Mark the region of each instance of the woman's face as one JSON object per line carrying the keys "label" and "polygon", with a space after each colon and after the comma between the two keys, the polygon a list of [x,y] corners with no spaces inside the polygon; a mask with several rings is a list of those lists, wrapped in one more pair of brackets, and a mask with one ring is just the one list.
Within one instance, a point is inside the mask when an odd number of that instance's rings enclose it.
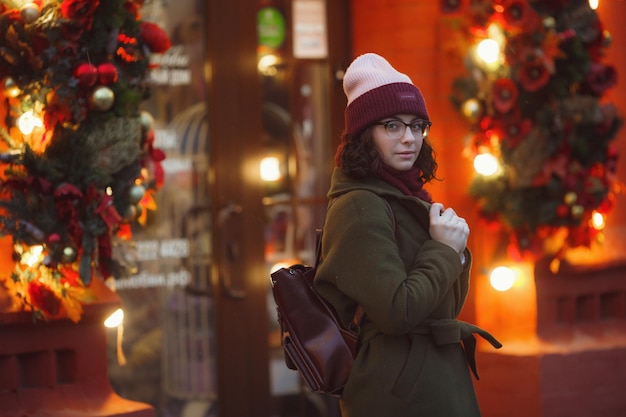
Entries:
{"label": "woman's face", "polygon": [[411,125],[421,120],[416,116],[408,114],[401,114],[383,119],[373,126],[373,141],[381,156],[383,163],[399,171],[405,171],[411,169],[417,159],[422,147],[423,141],[422,132],[420,128],[417,132]]}

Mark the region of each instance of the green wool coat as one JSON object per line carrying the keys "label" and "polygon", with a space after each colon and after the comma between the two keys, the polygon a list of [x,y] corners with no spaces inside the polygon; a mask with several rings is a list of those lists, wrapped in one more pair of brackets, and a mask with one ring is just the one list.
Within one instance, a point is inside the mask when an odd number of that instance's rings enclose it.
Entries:
{"label": "green wool coat", "polygon": [[456,320],[468,294],[471,257],[469,250],[465,251],[466,263],[462,265],[458,254],[449,246],[432,240],[429,235],[429,204],[414,197],[404,195],[397,189],[379,178],[356,180],[345,176],[338,168],[333,173],[329,195],[331,201],[327,212],[322,240],[322,256],[315,279],[315,288],[336,308],[345,324],[350,322],[358,305],[362,305],[365,315],[362,321],[358,353],[341,401],[343,417],[418,417],[472,417],[481,416],[468,365],[473,365],[474,332],[486,338],[496,347],[501,346],[491,335],[475,326]]}

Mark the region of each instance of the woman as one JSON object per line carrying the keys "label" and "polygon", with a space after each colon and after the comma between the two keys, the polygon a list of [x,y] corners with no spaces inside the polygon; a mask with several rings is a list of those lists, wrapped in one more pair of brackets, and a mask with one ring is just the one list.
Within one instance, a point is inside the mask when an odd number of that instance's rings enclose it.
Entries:
{"label": "woman", "polygon": [[397,71],[381,56],[369,53],[356,58],[344,74],[344,90],[349,101],[345,113],[345,129],[336,157],[337,167],[333,172],[329,194],[330,202],[323,233],[322,260],[318,267],[315,287],[338,311],[345,323],[350,322],[359,305],[363,310],[358,353],[341,401],[342,416],[347,417],[394,417],[411,416],[474,417],[480,414],[469,370],[475,371],[474,358],[475,332],[484,337],[497,347],[502,345],[481,328],[457,320],[468,292],[471,254],[466,247],[469,231],[466,221],[453,210],[433,201],[422,185],[434,179],[437,166],[433,150],[426,140],[431,124],[422,94],[406,75]]}

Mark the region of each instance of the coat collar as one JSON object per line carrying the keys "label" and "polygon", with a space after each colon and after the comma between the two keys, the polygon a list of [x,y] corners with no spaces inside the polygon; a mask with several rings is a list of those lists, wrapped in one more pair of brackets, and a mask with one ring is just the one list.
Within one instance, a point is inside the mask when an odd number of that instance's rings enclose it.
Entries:
{"label": "coat collar", "polygon": [[348,176],[343,173],[340,168],[335,167],[331,177],[331,185],[327,197],[332,199],[351,191],[358,190],[368,190],[386,199],[390,198],[413,203],[417,202],[418,204],[423,205],[428,211],[430,204],[416,197],[403,194],[400,190],[396,188],[387,182],[377,177],[369,176],[362,179],[356,179]]}

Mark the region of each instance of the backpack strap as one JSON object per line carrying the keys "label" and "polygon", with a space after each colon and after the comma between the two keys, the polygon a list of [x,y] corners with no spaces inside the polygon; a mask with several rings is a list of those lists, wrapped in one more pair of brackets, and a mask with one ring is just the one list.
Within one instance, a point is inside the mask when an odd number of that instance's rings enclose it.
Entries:
{"label": "backpack strap", "polygon": [[[365,313],[362,307],[359,304],[350,323],[350,330],[358,331],[362,319]],[[322,233],[322,229],[317,228],[316,231],[316,245],[315,266],[316,269],[321,259],[321,251]]]}

